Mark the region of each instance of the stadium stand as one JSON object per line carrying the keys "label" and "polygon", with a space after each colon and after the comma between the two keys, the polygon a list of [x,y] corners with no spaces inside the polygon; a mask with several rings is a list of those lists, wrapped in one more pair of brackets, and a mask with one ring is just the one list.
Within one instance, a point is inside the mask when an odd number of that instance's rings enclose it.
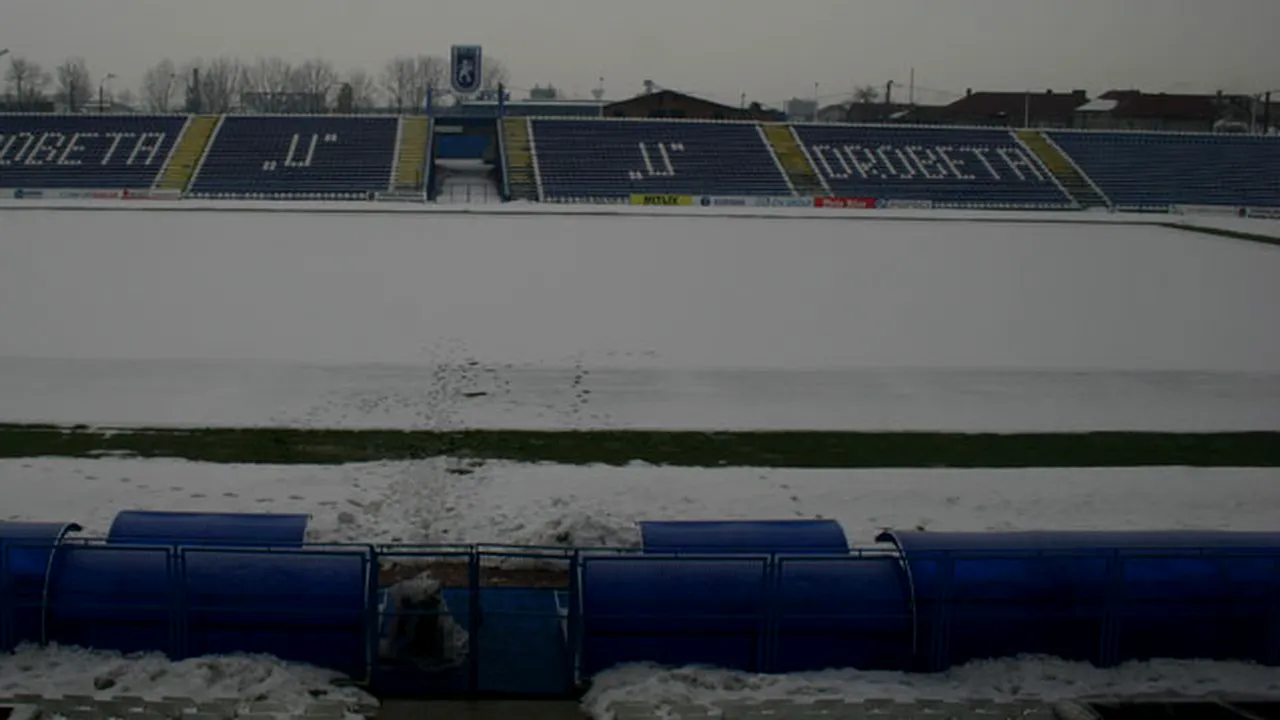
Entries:
{"label": "stadium stand", "polygon": [[0,187],[34,189],[150,189],[167,160],[187,120],[186,116],[17,114],[0,116]]}
{"label": "stadium stand", "polygon": [[370,193],[387,191],[393,182],[399,121],[394,116],[227,116],[217,130],[191,184],[190,194],[196,197],[270,197],[304,199],[362,199]]}
{"label": "stadium stand", "polygon": [[797,134],[820,179],[835,196],[877,198],[883,200],[928,200],[941,207],[1035,208],[1072,208],[1076,205],[1040,161],[1006,129],[993,129],[904,126],[796,125]]}
{"label": "stadium stand", "polygon": [[1164,209],[1171,205],[1215,205],[1269,207],[1280,206],[1280,138],[1273,137],[1221,134],[1180,134],[1114,131],[1051,131],[1050,136],[1100,188],[1118,209]]}
{"label": "stadium stand", "polygon": [[532,143],[545,201],[622,199],[633,194],[761,196],[787,196],[795,193],[766,141],[758,124],[726,121],[665,121],[618,119],[595,120],[563,120],[533,119]]}

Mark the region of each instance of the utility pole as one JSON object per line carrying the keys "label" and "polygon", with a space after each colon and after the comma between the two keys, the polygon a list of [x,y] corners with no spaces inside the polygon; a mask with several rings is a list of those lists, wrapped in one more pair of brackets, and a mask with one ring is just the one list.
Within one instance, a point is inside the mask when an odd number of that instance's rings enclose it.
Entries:
{"label": "utility pole", "polygon": [[103,77],[103,78],[99,85],[99,114],[105,113],[105,99],[104,88],[106,83],[116,77],[113,73],[109,73]]}
{"label": "utility pole", "polygon": [[910,70],[909,87],[909,94],[908,105],[914,107],[915,103],[914,99],[915,81],[915,69],[913,66]]}
{"label": "utility pole", "polygon": [[892,94],[894,83],[895,81],[889,80],[886,85],[885,102],[886,105],[892,105]]}

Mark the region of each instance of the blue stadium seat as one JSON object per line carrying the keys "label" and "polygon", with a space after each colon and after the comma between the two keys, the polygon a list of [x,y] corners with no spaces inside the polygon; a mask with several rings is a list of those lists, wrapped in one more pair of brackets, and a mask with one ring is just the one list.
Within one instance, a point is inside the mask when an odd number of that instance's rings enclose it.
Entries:
{"label": "blue stadium seat", "polygon": [[1052,131],[1051,137],[1099,187],[1117,207],[1125,209],[1162,209],[1177,204],[1267,207],[1280,206],[1280,138],[1262,136],[1081,131]]}
{"label": "blue stadium seat", "polygon": [[544,196],[546,200],[620,199],[635,194],[756,196],[788,196],[794,192],[756,124],[737,122],[673,121],[615,119],[593,120],[560,120],[542,119],[533,121],[533,139]]}
{"label": "blue stadium seat", "polygon": [[38,189],[150,189],[163,167],[186,122],[186,116],[0,114],[0,187]]}
{"label": "blue stadium seat", "polygon": [[834,196],[875,198],[881,200],[929,200],[942,207],[992,207],[1071,208],[1072,202],[1047,170],[1008,130],[903,126],[796,125],[796,131],[817,172]]}
{"label": "blue stadium seat", "polygon": [[381,116],[228,116],[223,121],[190,188],[190,194],[199,197],[255,197],[347,199],[366,197],[370,192],[387,191],[392,180],[398,125],[398,118]]}

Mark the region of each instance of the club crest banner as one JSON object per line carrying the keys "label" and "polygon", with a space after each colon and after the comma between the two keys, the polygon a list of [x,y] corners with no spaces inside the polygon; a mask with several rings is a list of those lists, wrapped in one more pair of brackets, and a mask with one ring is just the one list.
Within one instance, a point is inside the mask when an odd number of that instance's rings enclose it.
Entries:
{"label": "club crest banner", "polygon": [[452,47],[451,60],[451,81],[452,87],[455,92],[467,94],[478,92],[482,89],[482,46],[470,45],[456,45]]}

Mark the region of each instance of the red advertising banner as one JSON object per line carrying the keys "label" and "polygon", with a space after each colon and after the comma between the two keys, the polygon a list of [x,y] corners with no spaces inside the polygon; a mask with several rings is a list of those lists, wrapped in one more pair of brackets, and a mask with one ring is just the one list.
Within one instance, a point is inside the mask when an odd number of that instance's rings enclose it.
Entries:
{"label": "red advertising banner", "polygon": [[820,208],[864,209],[874,209],[878,206],[876,198],[855,197],[851,198],[831,197],[816,197],[814,200],[814,206]]}

